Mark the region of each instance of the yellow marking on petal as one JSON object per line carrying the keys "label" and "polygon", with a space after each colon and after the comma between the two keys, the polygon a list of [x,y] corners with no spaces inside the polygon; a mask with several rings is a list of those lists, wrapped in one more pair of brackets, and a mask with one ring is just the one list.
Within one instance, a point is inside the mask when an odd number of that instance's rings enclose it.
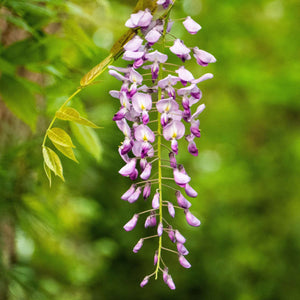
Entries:
{"label": "yellow marking on petal", "polygon": [[170,109],[170,104],[168,104],[165,110],[167,113]]}
{"label": "yellow marking on petal", "polygon": [[146,141],[148,140],[146,135],[144,135],[143,140]]}
{"label": "yellow marking on petal", "polygon": [[175,131],[172,136],[173,140],[174,139],[177,137],[177,133]]}
{"label": "yellow marking on petal", "polygon": [[145,108],[144,104],[141,104],[141,109],[144,110],[145,110]]}

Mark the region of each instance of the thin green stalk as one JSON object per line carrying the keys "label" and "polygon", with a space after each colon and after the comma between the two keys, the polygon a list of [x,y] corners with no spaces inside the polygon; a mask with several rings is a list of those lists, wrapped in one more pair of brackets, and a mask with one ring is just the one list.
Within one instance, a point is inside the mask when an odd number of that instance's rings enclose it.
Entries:
{"label": "thin green stalk", "polygon": [[[158,166],[158,180],[159,188],[158,186],[160,198],[159,201],[159,223],[163,223],[162,206],[163,208],[162,199],[163,199],[162,194],[162,148],[162,126],[160,121],[161,117],[161,113],[159,111],[157,116],[158,124],[157,130],[158,136],[157,135],[158,140],[157,144]],[[159,278],[158,277],[158,273],[160,268],[161,255],[162,245],[162,234],[159,238],[158,254],[158,258],[155,273],[155,279]],[[171,10],[169,9],[165,17],[165,21],[164,25],[162,45],[163,51],[164,53],[165,45],[165,38],[168,22],[169,15]],[[160,64],[159,71],[158,81],[162,79],[163,77],[163,69],[162,64]],[[158,91],[158,102],[162,97],[162,90],[159,86]]]}

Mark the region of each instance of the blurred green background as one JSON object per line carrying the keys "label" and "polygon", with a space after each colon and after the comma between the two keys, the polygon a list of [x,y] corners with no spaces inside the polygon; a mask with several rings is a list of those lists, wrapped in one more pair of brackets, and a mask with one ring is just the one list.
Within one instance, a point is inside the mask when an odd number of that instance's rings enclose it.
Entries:
{"label": "blurred green background", "polygon": [[[180,0],[172,13],[173,18],[181,18],[189,15],[202,25],[202,30],[195,36],[190,37],[179,22],[174,25],[174,33],[189,46],[195,45],[215,55],[217,63],[203,68],[188,61],[187,66],[196,76],[208,72],[214,73],[214,79],[201,84],[206,111],[201,115],[202,138],[197,142],[200,155],[196,158],[182,152],[180,158],[192,177],[192,184],[199,193],[198,199],[193,199],[193,211],[202,221],[200,228],[189,228],[182,215],[175,218],[179,228],[186,237],[192,269],[184,270],[172,256],[166,260],[177,288],[171,292],[162,280],[152,281],[142,290],[138,283],[153,270],[153,252],[157,246],[155,241],[147,243],[137,255],[132,252],[132,248],[140,237],[146,234],[141,221],[131,233],[127,233],[121,228],[135,212],[146,207],[142,200],[130,206],[119,198],[131,183],[117,174],[123,163],[116,150],[123,137],[111,120],[119,104],[107,94],[110,89],[119,89],[119,82],[105,74],[99,78],[99,82],[87,88],[74,100],[73,105],[90,119],[104,128],[88,134],[86,139],[76,143],[76,154],[80,165],[61,157],[64,167],[65,185],[56,177],[50,190],[42,165],[41,144],[44,133],[55,111],[78,86],[81,77],[106,56],[113,43],[125,31],[124,24],[136,3],[135,1],[80,0],[0,0],[0,6],[0,228],[1,253],[0,278],[0,300],[43,299],[72,300],[121,299],[171,299],[300,300],[300,223],[299,178],[300,165],[299,105],[299,3],[295,0],[212,1],[206,0]],[[65,128],[65,123],[56,123]]]}

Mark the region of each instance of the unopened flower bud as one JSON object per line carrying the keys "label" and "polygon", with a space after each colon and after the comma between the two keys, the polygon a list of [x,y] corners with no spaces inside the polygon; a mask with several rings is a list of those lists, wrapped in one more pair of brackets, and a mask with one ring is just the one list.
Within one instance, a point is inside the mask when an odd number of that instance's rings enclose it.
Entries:
{"label": "unopened flower bud", "polygon": [[192,226],[196,227],[200,226],[201,223],[200,220],[195,217],[190,211],[186,209],[185,212],[187,223]]}
{"label": "unopened flower bud", "polygon": [[175,210],[173,204],[170,202],[168,202],[168,211],[170,215],[170,216],[174,218],[175,216]]}
{"label": "unopened flower bud", "polygon": [[160,222],[157,228],[157,232],[158,236],[161,236],[163,233],[163,224],[161,223]]}
{"label": "unopened flower bud", "polygon": [[121,199],[127,201],[130,196],[134,193],[136,186],[135,184],[132,184],[130,188],[121,196]]}
{"label": "unopened flower bud", "polygon": [[144,239],[140,239],[136,245],[134,246],[133,251],[135,253],[136,253],[140,250],[143,245]]}
{"label": "unopened flower bud", "polygon": [[178,242],[176,245],[177,247],[178,252],[183,255],[187,255],[189,252],[184,245],[184,244]]}
{"label": "unopened flower bud", "polygon": [[131,219],[125,224],[123,228],[127,231],[129,231],[133,230],[137,223],[139,216],[140,215],[136,214],[131,218],[133,219]]}
{"label": "unopened flower bud", "polygon": [[159,203],[160,197],[159,192],[156,192],[154,196],[152,201],[152,205],[153,209],[158,209],[160,204]]}
{"label": "unopened flower bud", "polygon": [[149,276],[146,276],[140,284],[140,287],[144,287],[148,282],[149,280]]}
{"label": "unopened flower bud", "polygon": [[175,237],[178,242],[184,244],[186,241],[185,237],[177,230],[175,230]]}
{"label": "unopened flower bud", "polygon": [[191,265],[186,259],[183,255],[179,255],[179,263],[185,268],[190,268],[191,266]]}

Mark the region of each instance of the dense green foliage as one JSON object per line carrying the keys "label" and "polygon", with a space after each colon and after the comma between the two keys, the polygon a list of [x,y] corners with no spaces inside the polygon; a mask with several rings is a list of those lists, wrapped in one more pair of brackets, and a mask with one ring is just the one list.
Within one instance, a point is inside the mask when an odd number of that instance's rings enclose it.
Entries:
{"label": "dense green foliage", "polygon": [[[179,154],[193,178],[193,185],[200,195],[193,202],[195,212],[203,224],[197,229],[188,227],[183,218],[180,227],[188,239],[192,269],[184,270],[171,255],[169,262],[177,289],[171,292],[161,280],[151,282],[142,290],[138,284],[152,267],[155,244],[147,243],[137,255],[130,251],[139,238],[146,234],[141,222],[133,232],[127,233],[121,228],[138,208],[144,206],[143,200],[131,205],[120,200],[120,195],[128,188],[128,180],[120,177],[118,171],[123,164],[116,150],[122,138],[111,119],[119,104],[107,94],[110,89],[118,89],[118,83],[106,74],[101,75],[99,81],[75,97],[72,106],[104,129],[82,133],[85,128],[74,124],[71,129],[62,121],[58,124],[74,137],[75,153],[80,165],[60,155],[64,168],[65,184],[55,177],[50,188],[43,170],[41,147],[44,133],[56,110],[76,90],[83,75],[106,56],[114,41],[126,31],[124,24],[137,1],[80,0],[1,0],[0,5],[0,118],[0,256],[0,297],[8,292],[10,300],[31,299],[83,300],[102,299],[203,299],[271,300],[300,299],[299,273],[300,233],[299,173],[300,169],[299,105],[299,69],[297,31],[299,27],[296,0],[225,1],[193,0],[179,0],[171,16],[178,19],[190,14],[204,29],[191,38],[179,22],[174,24],[178,37],[214,54],[218,62],[204,69],[187,62],[194,75],[201,75],[205,71],[213,73],[216,77],[203,85],[203,101],[207,107],[201,118],[202,137],[199,142],[199,155],[196,159],[187,154]],[[6,254],[11,253],[11,263],[6,262]]]}

